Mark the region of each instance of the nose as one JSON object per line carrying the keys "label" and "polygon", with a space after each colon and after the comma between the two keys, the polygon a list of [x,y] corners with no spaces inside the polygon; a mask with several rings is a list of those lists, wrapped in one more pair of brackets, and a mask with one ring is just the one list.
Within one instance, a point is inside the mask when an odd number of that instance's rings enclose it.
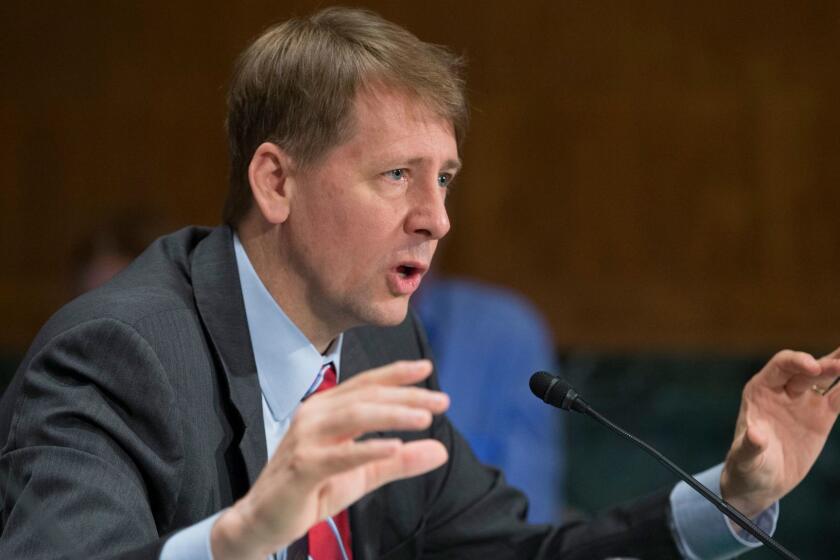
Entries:
{"label": "nose", "polygon": [[410,199],[410,209],[405,224],[406,232],[412,234],[418,234],[433,240],[439,240],[447,234],[450,228],[450,222],[445,205],[446,189],[438,185],[436,175],[434,178],[423,182],[423,185],[415,184],[415,188]]}

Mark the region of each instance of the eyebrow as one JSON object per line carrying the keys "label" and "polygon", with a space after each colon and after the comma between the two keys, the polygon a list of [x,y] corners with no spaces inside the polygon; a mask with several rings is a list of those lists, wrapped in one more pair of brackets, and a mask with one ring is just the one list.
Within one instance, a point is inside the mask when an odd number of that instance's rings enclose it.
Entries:
{"label": "eyebrow", "polygon": [[[447,159],[443,164],[442,169],[450,170],[454,172],[458,172],[462,167],[462,161],[455,159]],[[424,162],[425,158],[414,158],[406,161],[411,165],[416,165]]]}
{"label": "eyebrow", "polygon": [[444,165],[444,168],[456,172],[460,171],[463,165],[460,160],[447,160]]}

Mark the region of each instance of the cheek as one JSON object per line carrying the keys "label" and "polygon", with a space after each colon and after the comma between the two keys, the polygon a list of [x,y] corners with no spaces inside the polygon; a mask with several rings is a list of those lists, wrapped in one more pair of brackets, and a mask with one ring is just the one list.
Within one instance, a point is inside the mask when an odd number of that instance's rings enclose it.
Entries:
{"label": "cheek", "polygon": [[393,248],[388,246],[397,242],[402,231],[402,220],[405,213],[400,201],[384,199],[373,192],[368,191],[360,193],[350,193],[345,197],[335,201],[335,232],[341,240],[359,247],[366,247],[380,255],[385,251]]}
{"label": "cheek", "polygon": [[321,251],[321,255],[326,258],[321,265],[331,267],[334,282],[348,287],[352,284],[366,281],[381,274],[393,258],[399,246],[403,228],[402,224],[404,209],[398,200],[385,199],[371,189],[351,186],[337,186],[323,190],[323,196],[313,203],[308,217],[313,223],[307,224],[315,244],[312,249]]}
{"label": "cheek", "polygon": [[378,213],[371,211],[362,213],[346,221],[341,228],[336,230],[334,253],[337,258],[344,262],[344,269],[349,275],[358,280],[381,276],[393,259],[398,248],[396,243],[399,238],[400,229],[392,220],[382,218],[389,216],[380,209]]}

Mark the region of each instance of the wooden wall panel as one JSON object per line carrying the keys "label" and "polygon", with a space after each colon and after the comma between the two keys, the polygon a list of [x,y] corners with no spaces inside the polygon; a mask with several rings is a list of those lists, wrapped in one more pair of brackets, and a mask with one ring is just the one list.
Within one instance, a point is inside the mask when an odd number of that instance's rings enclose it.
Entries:
{"label": "wooden wall panel", "polygon": [[[389,2],[362,2],[428,39],[467,53],[474,123],[463,154],[467,164],[451,203],[454,227],[442,259],[445,270],[513,286],[534,299],[548,316],[561,346],[596,348],[707,348],[719,351],[770,349],[784,344],[823,349],[840,343],[840,302],[835,289],[840,272],[839,178],[840,75],[836,71],[840,10],[833,3],[713,2],[693,6],[661,0],[647,3],[593,2]],[[224,90],[234,56],[263,28],[294,13],[307,13],[322,2],[49,2],[38,5],[16,0],[0,6],[0,235],[0,317],[0,347],[20,349],[68,294],[68,256],[82,235],[109,214],[131,208],[157,209],[171,224],[216,223],[225,190]]]}

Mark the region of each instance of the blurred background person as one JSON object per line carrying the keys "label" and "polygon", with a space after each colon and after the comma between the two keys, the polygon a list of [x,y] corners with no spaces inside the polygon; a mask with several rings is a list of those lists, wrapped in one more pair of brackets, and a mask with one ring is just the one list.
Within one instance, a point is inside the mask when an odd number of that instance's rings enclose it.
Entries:
{"label": "blurred background person", "polygon": [[528,388],[528,379],[532,373],[543,370],[558,373],[552,336],[548,325],[531,303],[513,291],[473,280],[449,278],[434,273],[425,279],[411,303],[422,320],[435,356],[436,367],[442,389],[451,396],[449,416],[482,462],[501,469],[509,483],[524,491],[529,499],[528,520],[539,523],[556,522],[562,518],[565,481],[565,436],[563,430],[564,417],[548,407],[538,406]]}
{"label": "blurred background person", "polygon": [[[72,299],[105,283],[129,265],[154,239],[168,230],[168,222],[163,214],[150,208],[137,207],[131,210],[127,209],[117,210],[97,219],[95,224],[77,239],[66,260],[68,265],[59,269],[67,271],[63,284],[58,291],[68,300]],[[2,348],[0,352],[0,395],[12,379],[24,350],[15,348]]]}
{"label": "blurred background person", "polygon": [[100,286],[124,269],[156,238],[167,231],[166,221],[160,213],[147,209],[136,209],[132,211],[122,210],[104,218],[96,225],[79,241],[72,254],[71,265],[71,280],[72,296],[76,296]]}

